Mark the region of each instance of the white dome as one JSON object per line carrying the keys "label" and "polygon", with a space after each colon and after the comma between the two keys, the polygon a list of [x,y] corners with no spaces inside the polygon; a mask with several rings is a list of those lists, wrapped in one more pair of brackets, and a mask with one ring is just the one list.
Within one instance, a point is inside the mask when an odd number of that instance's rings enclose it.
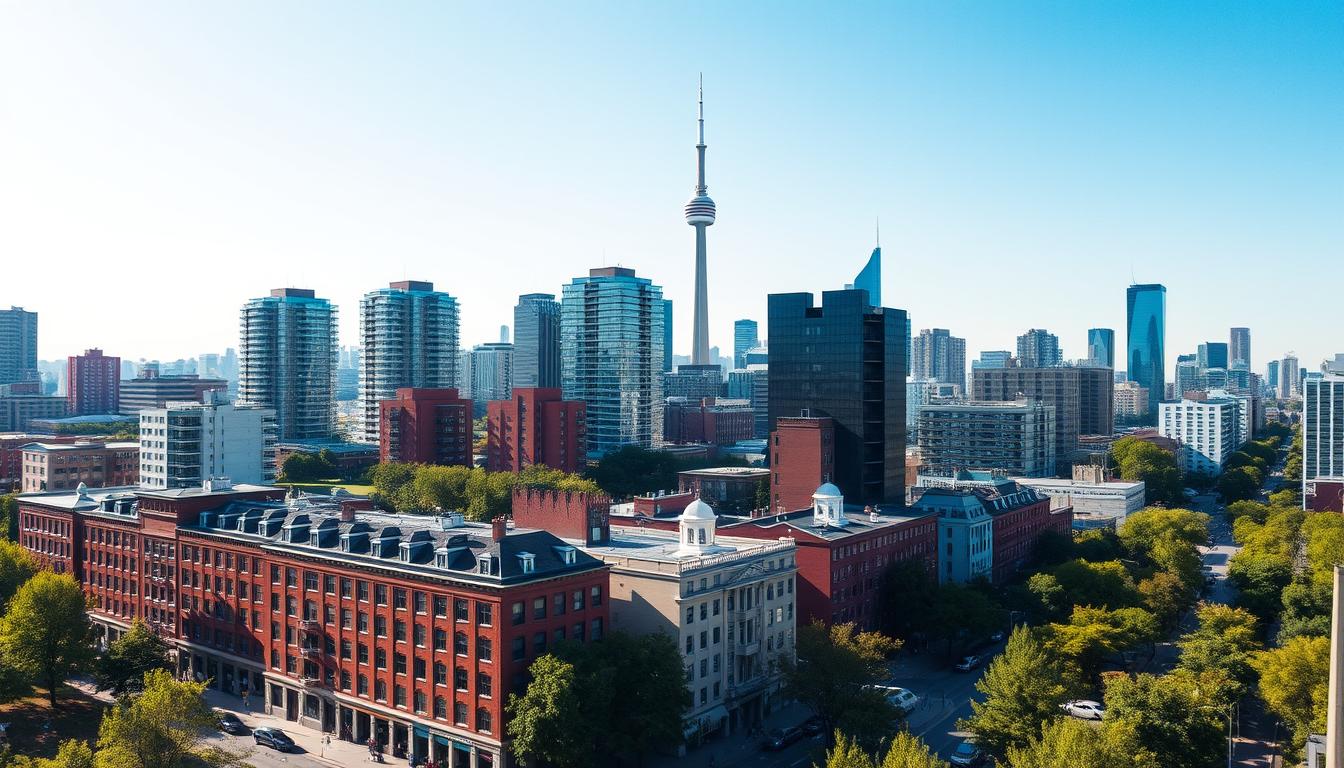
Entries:
{"label": "white dome", "polygon": [[716,520],[716,515],[711,507],[701,499],[697,498],[688,505],[680,516],[679,520]]}
{"label": "white dome", "polygon": [[820,486],[813,494],[813,498],[824,497],[842,497],[843,494],[838,487],[831,483],[827,482]]}

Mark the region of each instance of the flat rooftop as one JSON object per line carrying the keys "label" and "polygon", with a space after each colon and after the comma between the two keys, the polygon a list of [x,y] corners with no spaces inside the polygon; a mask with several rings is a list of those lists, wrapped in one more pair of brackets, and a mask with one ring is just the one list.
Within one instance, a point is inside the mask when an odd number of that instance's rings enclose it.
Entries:
{"label": "flat rooftop", "polygon": [[1067,478],[1034,478],[1016,477],[1011,479],[1018,484],[1036,487],[1056,489],[1079,488],[1095,488],[1120,490],[1125,491],[1144,486],[1143,481],[1111,481],[1096,483],[1074,480]]}

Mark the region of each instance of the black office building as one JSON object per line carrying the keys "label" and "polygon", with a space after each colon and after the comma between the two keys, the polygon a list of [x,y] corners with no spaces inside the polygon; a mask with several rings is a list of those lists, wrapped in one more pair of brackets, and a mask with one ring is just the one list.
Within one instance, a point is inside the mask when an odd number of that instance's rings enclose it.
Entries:
{"label": "black office building", "polygon": [[866,290],[824,291],[820,308],[814,305],[811,293],[771,294],[768,301],[768,335],[770,347],[768,402],[771,430],[779,417],[829,416],[835,424],[834,482],[845,495],[847,503],[883,503],[899,505],[904,503],[905,403],[908,362],[906,355],[906,311],[869,305]]}

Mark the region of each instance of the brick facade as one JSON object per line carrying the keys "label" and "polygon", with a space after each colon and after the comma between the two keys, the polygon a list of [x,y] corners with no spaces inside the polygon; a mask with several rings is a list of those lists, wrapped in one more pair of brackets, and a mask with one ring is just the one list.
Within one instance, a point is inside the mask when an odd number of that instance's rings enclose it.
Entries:
{"label": "brick facade", "polygon": [[380,401],[380,458],[382,462],[396,462],[473,466],[472,415],[472,400],[460,397],[457,389],[400,388],[393,399]]}
{"label": "brick facade", "polygon": [[835,431],[834,422],[828,417],[781,417],[776,420],[776,429],[771,434],[768,447],[770,468],[772,473],[770,489],[771,509],[775,511],[792,511],[812,506],[812,493],[824,483],[832,481],[834,473]]}
{"label": "brick facade", "polygon": [[586,404],[580,401],[563,400],[559,388],[520,388],[513,389],[511,399],[488,402],[487,408],[487,432],[486,465],[487,470],[517,472],[531,465],[543,465],[569,473],[581,472],[586,465]]}

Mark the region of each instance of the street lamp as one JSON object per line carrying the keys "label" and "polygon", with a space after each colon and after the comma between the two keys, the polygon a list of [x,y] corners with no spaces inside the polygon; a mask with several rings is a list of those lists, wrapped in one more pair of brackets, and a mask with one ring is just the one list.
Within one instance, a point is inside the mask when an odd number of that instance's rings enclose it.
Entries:
{"label": "street lamp", "polygon": [[1209,709],[1218,712],[1226,717],[1228,722],[1228,741],[1227,764],[1228,768],[1232,768],[1233,754],[1233,709],[1236,705],[1235,702],[1224,708],[1218,707],[1211,705],[1200,705],[1198,709]]}

